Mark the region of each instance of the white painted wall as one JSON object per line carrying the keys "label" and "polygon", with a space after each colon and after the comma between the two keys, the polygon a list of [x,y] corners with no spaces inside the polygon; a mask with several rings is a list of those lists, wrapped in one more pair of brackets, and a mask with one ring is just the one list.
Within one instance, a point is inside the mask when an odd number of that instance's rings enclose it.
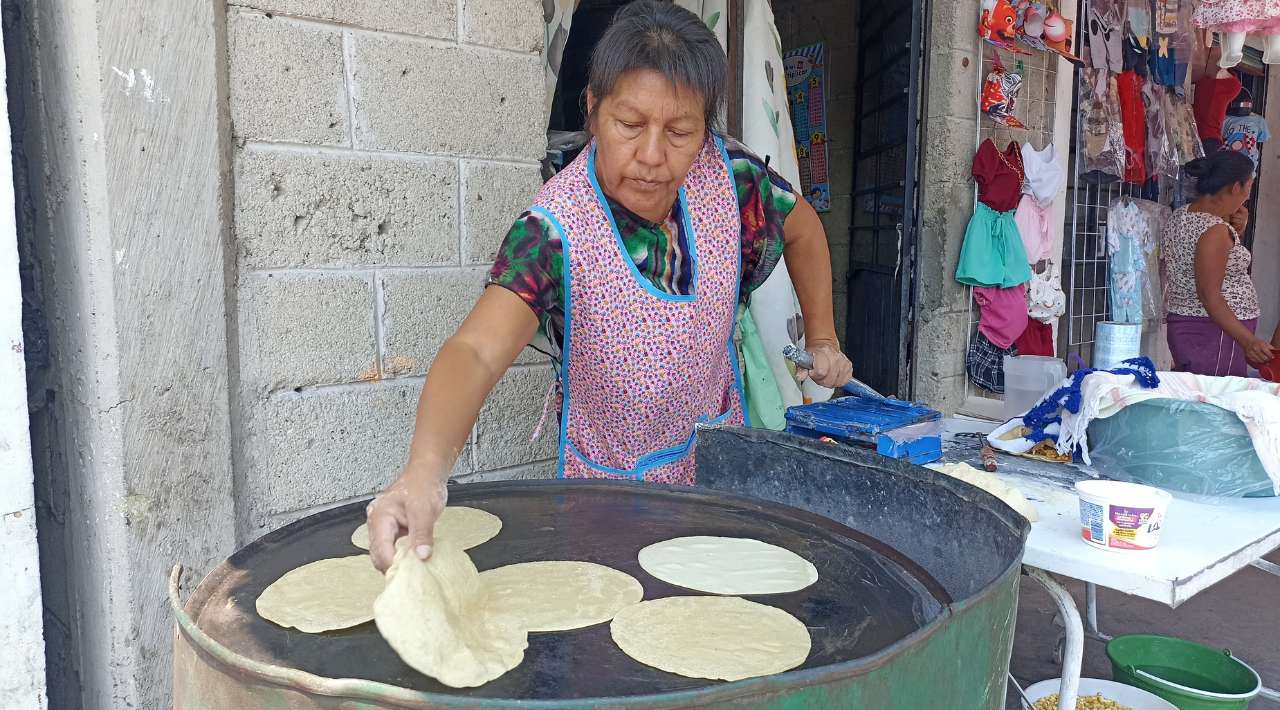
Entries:
{"label": "white painted wall", "polygon": [[[0,91],[0,171],[0,562],[0,654],[0,704],[7,710],[42,710],[47,707],[41,595],[35,521],[34,497],[21,320],[22,308],[17,249],[14,199],[7,97]],[[0,63],[0,86],[4,85],[5,64]]]}
{"label": "white painted wall", "polygon": [[1273,139],[1263,146],[1261,161],[1261,175],[1253,251],[1254,258],[1252,274],[1257,288],[1262,311],[1257,333],[1265,338],[1270,338],[1280,318],[1280,90],[1272,89],[1268,94],[1267,105],[1264,110]]}

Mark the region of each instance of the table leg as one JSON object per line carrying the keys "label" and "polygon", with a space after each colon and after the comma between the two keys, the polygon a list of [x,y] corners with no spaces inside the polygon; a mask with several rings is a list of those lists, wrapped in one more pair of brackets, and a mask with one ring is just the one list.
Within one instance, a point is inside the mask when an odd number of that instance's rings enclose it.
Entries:
{"label": "table leg", "polygon": [[1046,572],[1035,567],[1024,567],[1026,573],[1048,591],[1056,604],[1064,624],[1065,634],[1065,642],[1058,710],[1075,710],[1078,693],[1082,667],[1084,644],[1084,626],[1078,609],[1070,593]]}
{"label": "table leg", "polygon": [[1086,622],[1085,631],[1087,637],[1096,640],[1104,642],[1109,642],[1113,637],[1100,631],[1097,619],[1097,588],[1095,584],[1091,583],[1086,583],[1086,611],[1085,618]]}

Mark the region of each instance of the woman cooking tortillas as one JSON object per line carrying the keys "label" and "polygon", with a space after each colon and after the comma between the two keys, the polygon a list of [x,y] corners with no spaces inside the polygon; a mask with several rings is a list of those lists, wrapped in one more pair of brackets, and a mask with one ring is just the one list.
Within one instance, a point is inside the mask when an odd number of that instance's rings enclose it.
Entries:
{"label": "woman cooking tortillas", "polygon": [[755,155],[715,132],[727,84],[727,59],[715,37],[693,13],[661,0],[639,0],[620,10],[594,51],[586,95],[587,123],[593,140],[578,158],[552,179],[509,231],[482,297],[433,362],[421,397],[408,462],[401,476],[368,509],[374,564],[384,570],[393,559],[395,538],[407,532],[419,558],[429,557],[434,521],[446,503],[446,480],[488,393],[540,328],[560,348],[562,397],[558,472],[561,477],[638,479],[653,482],[693,484],[693,429],[698,422],[745,423],[745,403],[733,339],[737,307],[766,279],[784,252],[804,317],[807,347],[815,356],[810,376],[822,386],[840,386],[852,377],[851,364],[838,348],[832,313],[832,277],[825,233],[815,211]]}

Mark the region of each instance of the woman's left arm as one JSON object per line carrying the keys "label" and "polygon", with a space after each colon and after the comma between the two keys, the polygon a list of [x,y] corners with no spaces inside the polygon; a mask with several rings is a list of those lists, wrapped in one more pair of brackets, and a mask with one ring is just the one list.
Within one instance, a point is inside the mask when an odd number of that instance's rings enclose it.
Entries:
{"label": "woman's left arm", "polygon": [[835,388],[846,384],[853,376],[851,362],[841,351],[836,335],[833,310],[832,273],[827,240],[824,228],[815,210],[800,196],[784,223],[784,256],[804,318],[806,347],[814,356],[814,365],[809,374],[815,382],[825,387]]}

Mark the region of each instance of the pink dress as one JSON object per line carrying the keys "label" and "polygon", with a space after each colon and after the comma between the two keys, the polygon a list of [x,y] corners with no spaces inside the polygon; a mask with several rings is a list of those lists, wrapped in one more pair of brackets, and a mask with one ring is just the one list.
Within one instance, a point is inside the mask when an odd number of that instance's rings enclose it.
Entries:
{"label": "pink dress", "polygon": [[625,250],[595,175],[595,144],[546,184],[532,207],[556,227],[564,244],[565,322],[559,460],[559,476],[575,478],[616,478],[691,485],[694,481],[694,427],[699,423],[743,424],[745,404],[733,338],[739,296],[741,225],[737,198],[722,141],[715,137],[707,141],[680,191],[692,245],[694,280],[692,296],[663,294],[639,274]]}
{"label": "pink dress", "polygon": [[1280,0],[1202,0],[1193,13],[1193,23],[1200,28],[1210,28],[1218,31],[1233,32],[1249,32],[1262,31],[1270,33],[1280,32]]}

